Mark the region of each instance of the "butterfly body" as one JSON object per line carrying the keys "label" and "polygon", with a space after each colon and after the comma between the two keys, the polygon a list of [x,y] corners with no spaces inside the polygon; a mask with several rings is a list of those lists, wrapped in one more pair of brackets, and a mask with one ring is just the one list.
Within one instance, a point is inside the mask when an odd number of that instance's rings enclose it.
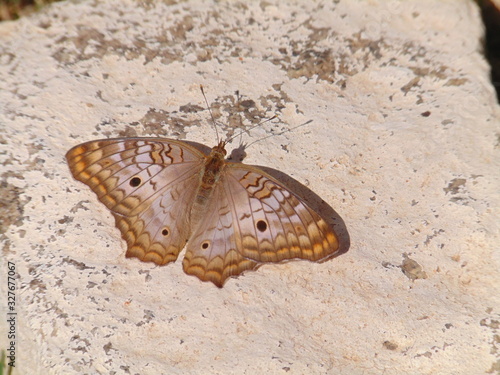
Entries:
{"label": "butterfly body", "polygon": [[186,142],[161,138],[121,138],[86,142],[71,149],[66,155],[69,167],[74,177],[86,184],[94,191],[99,199],[113,214],[116,224],[127,244],[127,256],[162,265],[176,260],[181,250],[186,246],[183,267],[185,272],[221,287],[227,279],[265,263],[274,263],[297,258],[319,261],[330,257],[339,250],[338,240],[333,228],[301,199],[273,177],[258,168],[240,163],[226,161],[225,142],[220,142],[208,155]]}
{"label": "butterfly body", "polygon": [[219,180],[226,164],[224,158],[227,153],[225,149],[225,144],[221,141],[218,146],[213,147],[209,155],[205,157],[204,167],[200,175],[201,179],[193,207],[191,210],[191,215],[193,226],[196,226],[203,214],[206,205],[212,195],[213,191]]}

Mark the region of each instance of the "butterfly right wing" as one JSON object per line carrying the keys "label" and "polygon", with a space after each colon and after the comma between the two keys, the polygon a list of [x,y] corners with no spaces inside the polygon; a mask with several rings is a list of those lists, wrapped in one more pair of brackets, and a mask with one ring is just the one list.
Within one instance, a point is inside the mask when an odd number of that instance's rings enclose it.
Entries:
{"label": "butterfly right wing", "polygon": [[193,232],[186,247],[186,253],[183,262],[183,267],[186,273],[196,276],[204,281],[210,281],[220,288],[229,277],[234,277],[248,270],[252,270],[265,263],[277,263],[292,259],[304,259],[312,261],[322,261],[336,254],[339,248],[338,238],[332,227],[303,200],[274,178],[258,168],[238,163],[230,164],[226,167],[204,210],[205,215]]}
{"label": "butterfly right wing", "polygon": [[253,260],[243,257],[238,250],[237,236],[235,232],[236,223],[233,216],[231,197],[225,190],[222,182],[215,187],[212,195],[203,210],[204,214],[203,218],[193,230],[192,235],[186,246],[186,251],[183,261],[183,268],[186,273],[197,277],[203,281],[209,281],[221,288],[228,278],[237,276],[246,271],[258,268],[259,264]]}
{"label": "butterfly right wing", "polygon": [[180,141],[156,138],[128,138],[91,141],[74,147],[65,155],[74,178],[88,185],[96,194],[98,198],[112,213],[115,218],[116,224],[127,243],[127,257],[136,257],[143,261],[150,261],[160,265],[176,260],[190,234],[189,214],[199,183],[204,156],[200,151]]}
{"label": "butterfly right wing", "polygon": [[243,257],[256,262],[269,263],[277,263],[292,259],[303,259],[316,262],[325,260],[336,254],[339,249],[339,240],[332,225],[329,224],[300,197],[279,181],[259,168],[238,163],[228,165],[226,182],[227,190],[232,192],[235,204],[232,205],[233,215],[237,224],[236,232],[239,245],[238,250]]}

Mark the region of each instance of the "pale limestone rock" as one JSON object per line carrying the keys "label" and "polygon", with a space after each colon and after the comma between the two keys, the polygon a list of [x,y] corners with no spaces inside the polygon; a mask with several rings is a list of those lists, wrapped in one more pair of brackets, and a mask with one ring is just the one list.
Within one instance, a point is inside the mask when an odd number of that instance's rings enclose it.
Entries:
{"label": "pale limestone rock", "polygon": [[[2,219],[1,347],[6,347],[7,262],[14,262],[17,273],[16,374],[480,374],[498,371],[499,266],[499,162],[498,129],[500,114],[481,47],[482,25],[474,1],[437,2],[433,1],[239,2],[188,1],[177,4],[115,0],[58,3],[33,16],[0,25],[0,160]],[[320,265],[303,261],[269,266],[228,281],[222,290],[184,274],[180,262],[161,267],[124,258],[125,247],[111,215],[88,188],[71,177],[63,156],[70,147],[87,140],[120,136],[167,136],[215,145],[216,137],[198,87],[204,84],[210,103],[219,104],[219,132],[231,133],[278,113],[282,123],[278,126],[267,123],[242,137],[247,143],[312,119],[313,123],[257,143],[248,149],[246,162],[276,168],[307,185],[333,207],[344,220],[351,239],[349,252]],[[407,277],[405,259],[410,259],[422,277]]]}

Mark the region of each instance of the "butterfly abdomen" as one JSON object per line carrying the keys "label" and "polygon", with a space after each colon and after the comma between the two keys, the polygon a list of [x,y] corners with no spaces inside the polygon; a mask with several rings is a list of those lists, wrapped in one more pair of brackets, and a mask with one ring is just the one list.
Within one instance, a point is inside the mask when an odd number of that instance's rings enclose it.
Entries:
{"label": "butterfly abdomen", "polygon": [[205,213],[207,203],[212,196],[215,188],[225,167],[225,162],[224,158],[226,153],[224,149],[217,146],[215,146],[209,156],[207,156],[204,166],[201,172],[201,182],[197,192],[195,200],[191,210],[191,218],[192,228],[196,227],[198,222]]}

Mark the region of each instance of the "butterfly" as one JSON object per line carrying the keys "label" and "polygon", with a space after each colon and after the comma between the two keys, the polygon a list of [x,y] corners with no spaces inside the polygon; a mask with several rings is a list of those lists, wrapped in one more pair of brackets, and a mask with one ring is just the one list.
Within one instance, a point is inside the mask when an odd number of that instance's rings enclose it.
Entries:
{"label": "butterfly", "polygon": [[256,268],[265,263],[275,263],[298,258],[313,261],[322,261],[334,255],[339,250],[339,241],[334,229],[301,198],[276,179],[259,168],[226,159],[226,142],[221,141],[207,153],[184,141],[162,138],[118,138],[91,141],[73,147],[65,154],[73,177],[89,186],[114,216],[116,225],[127,244],[126,257],[135,257],[143,261],[163,265],[175,261],[182,249],[187,246],[182,266],[186,273],[222,287],[227,279]]}

